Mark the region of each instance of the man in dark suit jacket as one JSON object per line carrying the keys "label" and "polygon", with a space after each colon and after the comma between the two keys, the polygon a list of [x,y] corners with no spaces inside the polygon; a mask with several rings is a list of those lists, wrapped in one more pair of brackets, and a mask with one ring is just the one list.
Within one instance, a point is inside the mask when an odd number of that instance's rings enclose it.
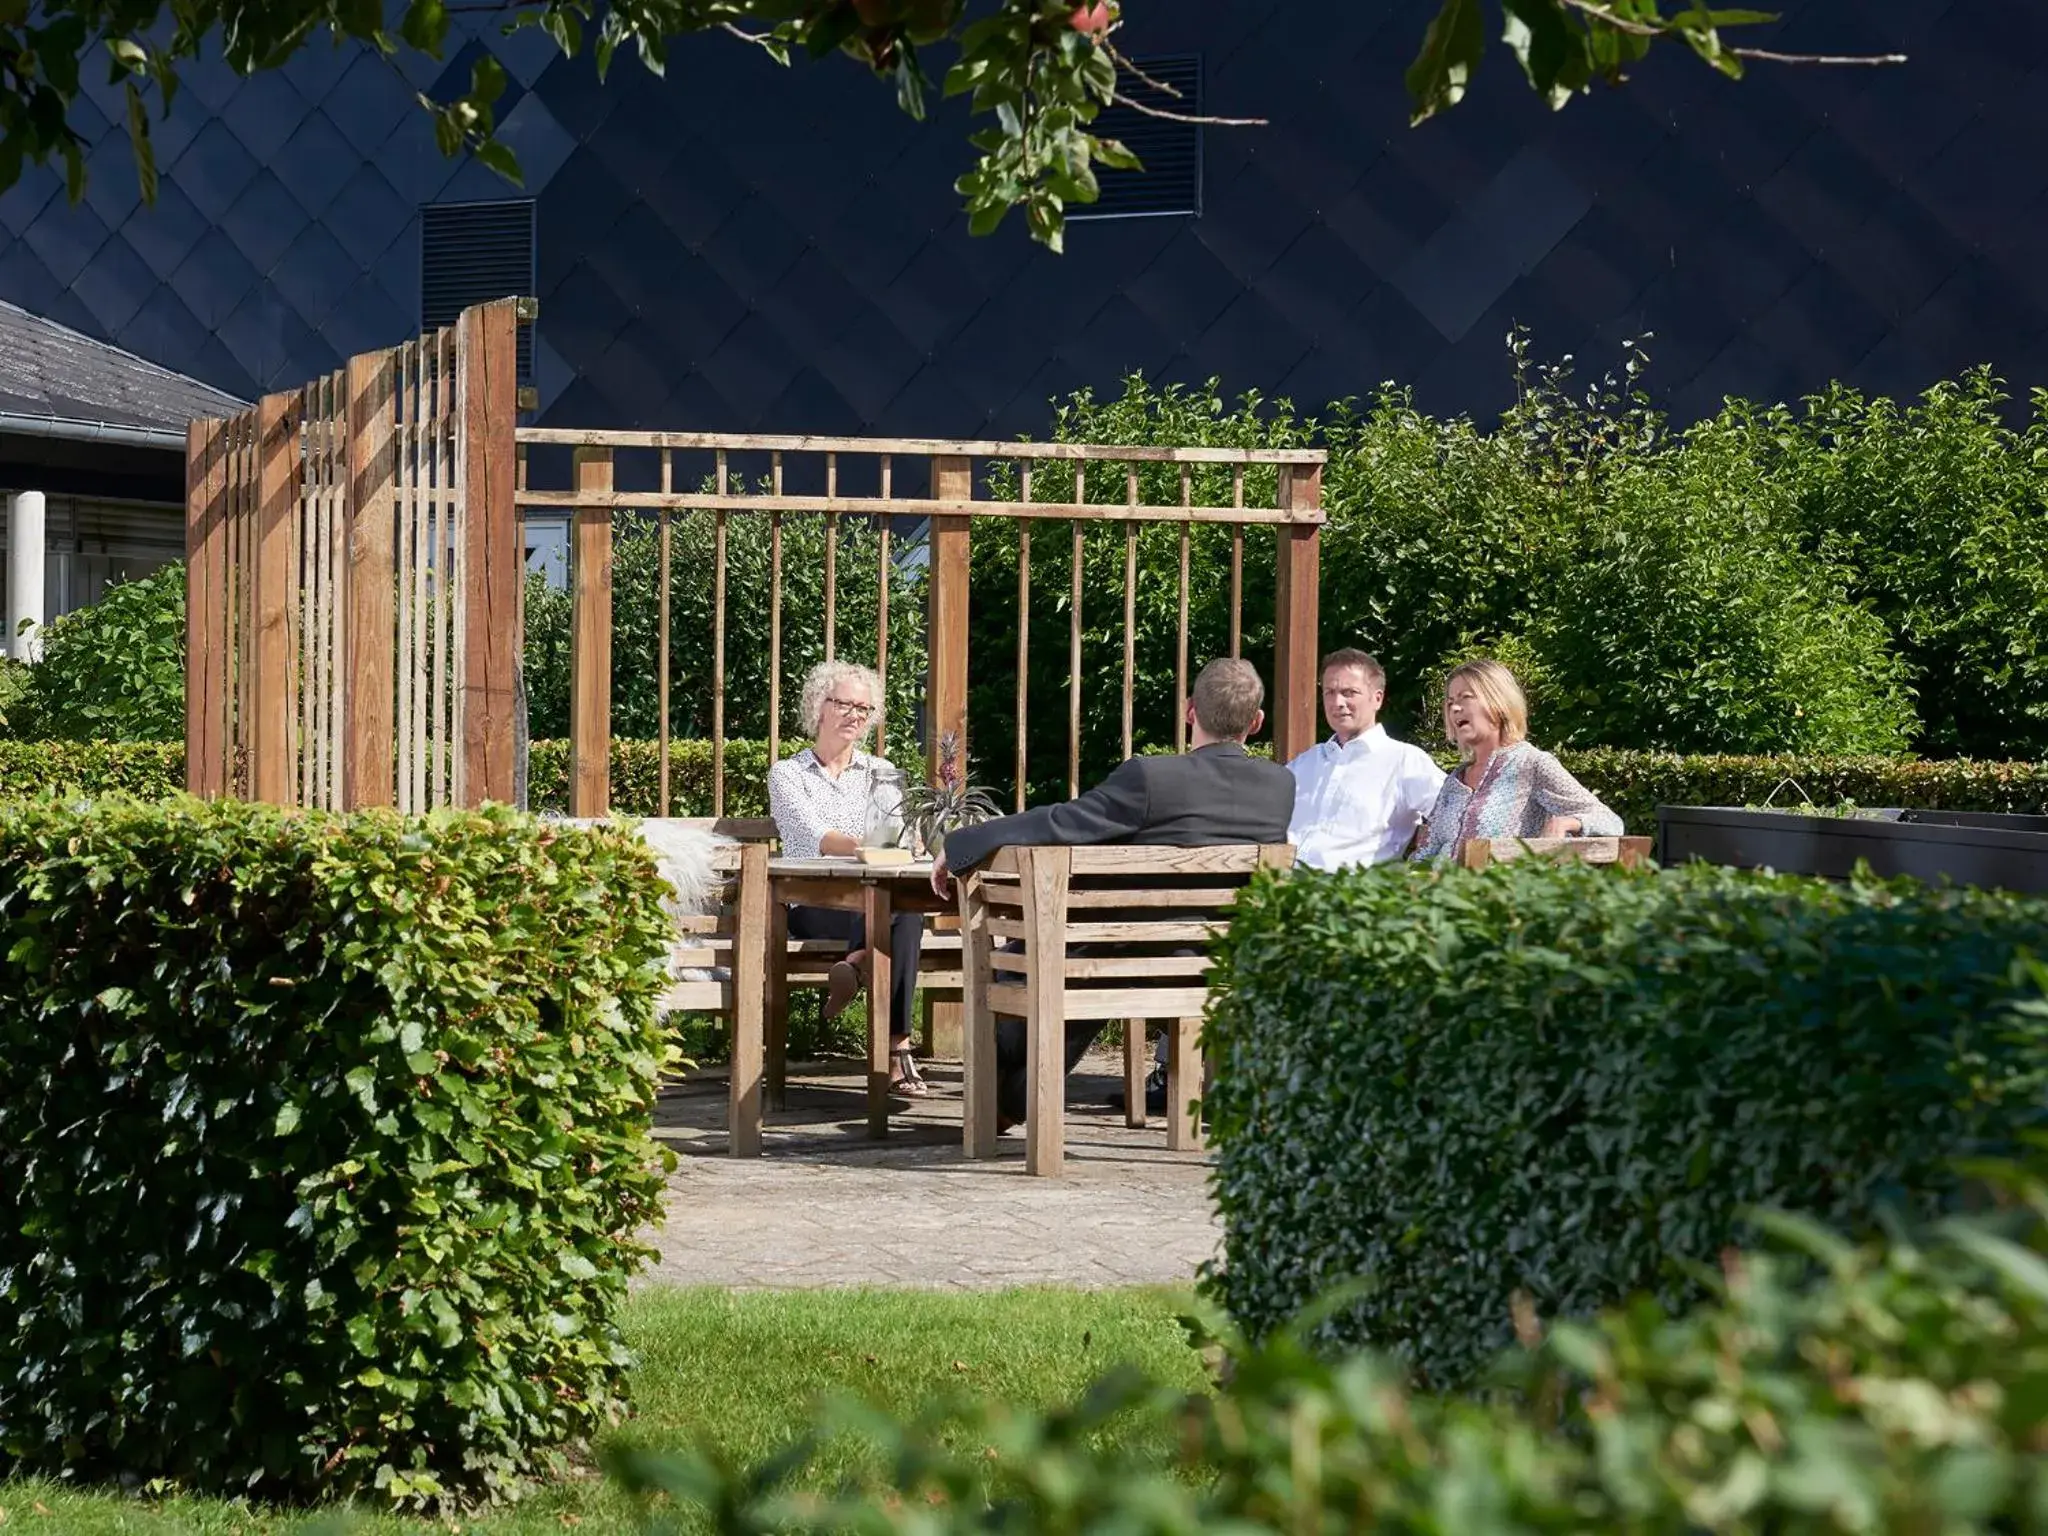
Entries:
{"label": "man in dark suit jacket", "polygon": [[[1096,786],[1072,801],[995,819],[949,833],[931,879],[939,896],[950,898],[953,874],[971,872],[1003,847],[1116,843],[1180,847],[1286,842],[1295,796],[1295,778],[1284,766],[1249,756],[1243,742],[1263,724],[1263,685],[1254,668],[1241,660],[1219,659],[1205,667],[1194,685],[1188,707],[1193,749],[1183,756],[1133,756]],[[1013,1123],[1023,1118],[1026,1090],[1025,1031],[1021,1020],[1004,1019],[997,1030],[999,1118]],[[1068,1022],[1065,1065],[1070,1072],[1103,1029],[1101,1021]]]}

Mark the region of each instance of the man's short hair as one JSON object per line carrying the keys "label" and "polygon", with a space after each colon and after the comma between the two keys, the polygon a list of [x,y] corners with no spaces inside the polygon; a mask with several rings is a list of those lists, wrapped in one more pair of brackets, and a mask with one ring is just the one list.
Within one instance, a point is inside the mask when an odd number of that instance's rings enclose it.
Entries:
{"label": "man's short hair", "polygon": [[1248,734],[1263,704],[1264,688],[1256,669],[1243,660],[1224,658],[1211,661],[1201,672],[1192,689],[1192,701],[1197,721],[1210,736],[1240,740]]}
{"label": "man's short hair", "polygon": [[1385,691],[1386,677],[1383,667],[1374,656],[1360,649],[1346,647],[1331,651],[1323,658],[1318,676],[1322,679],[1332,668],[1358,668],[1364,672],[1371,685]]}

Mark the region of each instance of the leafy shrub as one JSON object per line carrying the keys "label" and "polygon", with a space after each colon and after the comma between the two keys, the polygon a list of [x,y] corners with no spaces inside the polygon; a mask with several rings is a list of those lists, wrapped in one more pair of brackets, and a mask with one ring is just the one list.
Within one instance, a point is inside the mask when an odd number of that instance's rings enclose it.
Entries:
{"label": "leafy shrub", "polygon": [[[1415,1392],[1385,1359],[1365,1352],[1329,1362],[1290,1327],[1233,1347],[1233,1375],[1218,1395],[1187,1395],[1125,1371],[1104,1379],[1078,1404],[1046,1414],[987,1404],[937,1407],[908,1424],[843,1402],[820,1416],[816,1437],[761,1468],[734,1470],[708,1454],[618,1450],[613,1469],[637,1493],[660,1493],[724,1531],[913,1533],[1114,1531],[1139,1536],[1258,1532],[1516,1536],[1535,1531],[1817,1535],[1850,1531],[1973,1535],[2041,1529],[2048,1484],[2038,1425],[2048,1382],[2048,1245],[2041,1230],[2048,1194],[2034,1184],[2019,1222],[1973,1222],[1858,1249],[1805,1222],[1774,1221],[1778,1250],[1730,1260],[1706,1303],[1674,1321],[1645,1302],[1554,1331],[1501,1361],[1497,1378],[1515,1389],[1480,1401]],[[792,1487],[820,1439],[851,1432],[879,1444],[893,1473],[888,1486],[814,1495]],[[1166,1465],[1128,1449],[1170,1435],[1181,1450]],[[647,1530],[664,1534],[680,1528],[649,1504]]]}
{"label": "leafy shrub", "polygon": [[30,795],[49,789],[84,795],[124,794],[143,799],[154,799],[181,792],[184,785],[184,749],[182,740],[161,742],[12,740],[0,739],[0,797]]}
{"label": "leafy shrub", "polygon": [[1782,494],[1740,456],[1715,457],[1694,444],[1615,477],[1551,583],[1538,594],[1524,628],[1535,665],[1534,699],[1554,745],[1651,745],[1684,752],[1771,751],[1823,754],[1901,752],[1916,724],[1903,665],[1878,618],[1849,600],[1846,574],[1800,548]]}
{"label": "leafy shrub", "polygon": [[1952,1197],[1958,1154],[2005,1145],[2039,1119],[2048,1052],[2047,974],[2028,957],[2048,952],[2048,903],[1983,891],[1825,882],[1701,867],[1637,873],[1526,860],[1478,874],[1397,866],[1265,883],[1240,902],[1221,955],[1206,1043],[1217,1070],[1209,1102],[1225,1257],[1207,1283],[1245,1329],[1264,1334],[1336,1284],[1367,1276],[1372,1289],[1330,1323],[1330,1338],[1396,1352],[1434,1387],[1464,1385],[1506,1338],[1508,1294],[1524,1289],[1546,1316],[1582,1316],[1640,1289],[1675,1307],[1694,1296],[1693,1270],[1742,1237],[1744,1207],[1782,1205],[1856,1228],[1882,1199],[1924,1215]]}
{"label": "leafy shrub", "polygon": [[177,798],[161,804],[25,802],[0,821],[0,1472],[169,1478],[186,1487],[279,1496],[363,1492],[399,1501],[506,1491],[548,1448],[581,1438],[622,1411],[627,1360],[616,1318],[663,1185],[647,1126],[663,1043],[653,1014],[666,932],[652,862],[635,838],[547,826],[509,811],[340,817]]}
{"label": "leafy shrub", "polygon": [[182,563],[173,563],[142,579],[110,585],[98,602],[52,621],[41,633],[41,658],[31,670],[38,725],[43,735],[66,740],[170,741],[183,739],[184,727],[185,572]]}
{"label": "leafy shrub", "polygon": [[32,680],[32,670],[28,664],[0,655],[0,741],[12,737],[31,737],[37,734],[39,724]]}
{"label": "leafy shrub", "polygon": [[[610,755],[611,809],[627,815],[648,816],[659,814],[660,763],[659,742],[613,738]],[[670,815],[683,817],[713,814],[713,755],[710,741],[672,739],[670,746]],[[759,817],[767,815],[766,781],[768,766],[765,741],[740,739],[725,741],[726,816]],[[567,811],[569,802],[571,744],[564,740],[533,741],[529,756],[529,803],[535,811]],[[784,742],[785,753],[796,749],[797,742]]]}
{"label": "leafy shrub", "polygon": [[1868,397],[1837,383],[1793,412],[1731,406],[1725,414],[1743,453],[1764,464],[1795,500],[1810,548],[1855,572],[1855,591],[1869,601],[1914,671],[1924,750],[1943,754],[2048,755],[2048,429],[2048,390],[2034,391],[2031,422],[2017,432],[2004,421],[2005,393],[1990,371],[1978,368],[1907,403]]}

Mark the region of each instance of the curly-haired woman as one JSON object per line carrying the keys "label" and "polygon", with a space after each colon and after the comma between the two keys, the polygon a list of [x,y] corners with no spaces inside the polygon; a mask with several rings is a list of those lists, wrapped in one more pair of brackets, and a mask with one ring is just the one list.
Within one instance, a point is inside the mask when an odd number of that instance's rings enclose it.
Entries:
{"label": "curly-haired woman", "polygon": [[[768,778],[769,807],[786,857],[853,856],[876,825],[902,817],[902,776],[892,764],[860,749],[882,707],[882,683],[873,669],[842,661],[826,661],[810,670],[800,696],[800,721],[813,744],[772,766]],[[890,934],[892,971],[891,1010],[892,1092],[921,1097],[928,1091],[913,1058],[910,1041],[923,923],[916,913],[897,913]],[[831,968],[824,1017],[833,1018],[862,990],[870,956],[863,914],[796,905],[789,912],[789,933],[799,939],[845,940],[849,955]]]}

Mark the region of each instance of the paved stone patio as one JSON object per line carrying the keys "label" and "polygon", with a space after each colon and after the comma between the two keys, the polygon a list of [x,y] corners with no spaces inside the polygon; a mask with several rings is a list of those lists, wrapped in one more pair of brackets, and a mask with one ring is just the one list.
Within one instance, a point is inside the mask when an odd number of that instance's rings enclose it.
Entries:
{"label": "paved stone patio", "polygon": [[1092,1055],[1070,1081],[1066,1177],[1039,1180],[1024,1175],[1022,1130],[1005,1137],[996,1160],[969,1162],[960,1151],[961,1088],[958,1064],[924,1063],[933,1094],[922,1101],[899,1100],[886,1143],[866,1140],[861,1069],[853,1062],[792,1064],[786,1108],[769,1114],[760,1159],[727,1157],[723,1121],[727,1079],[722,1072],[703,1073],[664,1093],[656,1112],[656,1132],[681,1154],[667,1200],[667,1221],[653,1236],[661,1255],[646,1281],[776,1288],[870,1285],[921,1288],[976,1288],[1039,1284],[1102,1286],[1187,1283],[1216,1250],[1221,1232],[1208,1203],[1204,1156],[1166,1151],[1163,1123],[1135,1131],[1101,1101],[1120,1081],[1120,1057]]}

